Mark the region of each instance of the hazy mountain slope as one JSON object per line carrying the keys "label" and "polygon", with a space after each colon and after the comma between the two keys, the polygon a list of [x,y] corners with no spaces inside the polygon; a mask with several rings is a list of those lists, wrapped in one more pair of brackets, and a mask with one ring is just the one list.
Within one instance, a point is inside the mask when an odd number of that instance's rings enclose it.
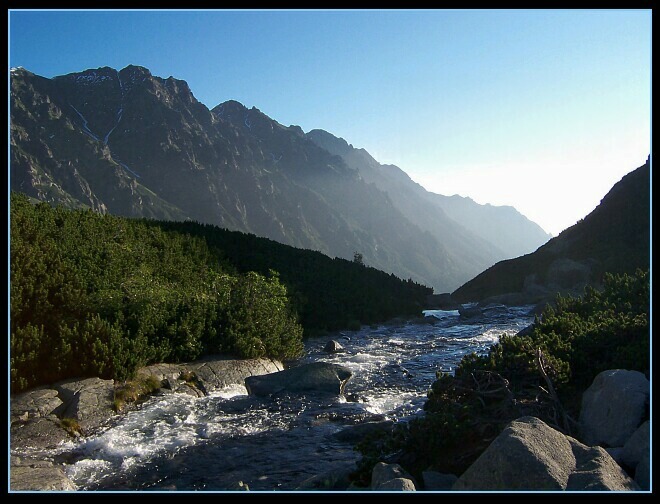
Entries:
{"label": "hazy mountain slope", "polygon": [[487,298],[512,303],[541,301],[552,298],[556,292],[580,294],[586,284],[599,284],[604,273],[634,272],[638,268],[647,269],[650,263],[650,163],[648,159],[645,164],[623,177],[601,201],[597,208],[582,220],[564,231],[533,253],[518,258],[500,262],[468,282],[452,293],[452,297],[459,302],[483,300]]}
{"label": "hazy mountain slope", "polygon": [[453,242],[458,256],[480,264],[485,268],[502,259],[516,257],[533,251],[551,238],[542,228],[525,217],[511,206],[480,205],[469,198],[457,196],[446,196],[429,192],[415,182],[398,166],[379,164],[365,149],[356,149],[345,141],[323,130],[316,129],[309,132],[307,136],[332,153],[340,156],[366,180],[387,193],[399,209],[411,220],[444,242],[449,239]]}

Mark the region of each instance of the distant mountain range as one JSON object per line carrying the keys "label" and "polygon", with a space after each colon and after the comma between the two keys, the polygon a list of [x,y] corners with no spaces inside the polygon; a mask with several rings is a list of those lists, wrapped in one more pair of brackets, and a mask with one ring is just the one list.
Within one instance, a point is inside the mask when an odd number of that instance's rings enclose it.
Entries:
{"label": "distant mountain range", "polygon": [[435,288],[439,292],[451,291],[496,262],[531,252],[551,237],[511,207],[482,206],[467,198],[429,193],[394,165],[381,165],[366,152],[320,129],[305,134],[299,126],[283,126],[254,107],[250,109],[235,101],[227,101],[210,110],[196,99],[185,81],[154,76],[145,68],[132,65],[120,70],[105,67],[46,79],[21,68],[11,70],[10,124],[10,188],[49,203],[133,217],[196,221],[254,234],[300,248],[317,250],[329,256],[351,259],[357,251],[368,265]]}
{"label": "distant mountain range", "polygon": [[594,211],[573,226],[568,228],[534,252],[514,259],[499,262],[462,286],[450,295],[454,301],[462,303],[470,301],[501,302],[508,304],[519,304],[551,301],[557,293],[581,295],[586,285],[599,286],[605,272],[616,273],[632,273],[638,268],[644,270],[650,267],[650,157],[646,163],[629,173],[613,186]]}

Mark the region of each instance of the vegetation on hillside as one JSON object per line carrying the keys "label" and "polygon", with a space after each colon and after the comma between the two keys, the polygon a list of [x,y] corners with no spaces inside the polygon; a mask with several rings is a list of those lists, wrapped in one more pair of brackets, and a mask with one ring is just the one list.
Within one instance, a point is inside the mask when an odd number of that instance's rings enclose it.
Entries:
{"label": "vegetation on hillside", "polygon": [[441,472],[462,474],[511,420],[524,415],[533,415],[565,433],[574,434],[582,394],[598,373],[608,369],[620,368],[640,371],[648,375],[650,366],[649,299],[650,289],[649,272],[638,270],[634,275],[605,275],[603,289],[599,291],[588,287],[580,298],[557,296],[556,307],[547,306],[541,317],[537,318],[527,334],[505,336],[483,356],[472,354],[463,358],[454,375],[440,374],[429,392],[423,417],[398,425],[390,435],[370,437],[356,446],[363,456],[358,476],[367,482],[372,466],[379,460],[396,460],[417,476],[430,466]]}
{"label": "vegetation on hillside", "polygon": [[355,318],[366,324],[399,314],[418,313],[430,289],[348,261],[331,259],[314,252],[298,250],[249,235],[225,232],[215,227],[189,223],[181,225],[103,215],[87,210],[70,210],[41,203],[33,205],[24,194],[11,193],[10,350],[11,388],[13,392],[75,376],[97,376],[122,380],[132,377],[138,367],[155,362],[189,361],[210,353],[223,353],[245,358],[268,357],[291,359],[301,356],[303,329],[296,312],[302,313],[307,332],[345,327]]}

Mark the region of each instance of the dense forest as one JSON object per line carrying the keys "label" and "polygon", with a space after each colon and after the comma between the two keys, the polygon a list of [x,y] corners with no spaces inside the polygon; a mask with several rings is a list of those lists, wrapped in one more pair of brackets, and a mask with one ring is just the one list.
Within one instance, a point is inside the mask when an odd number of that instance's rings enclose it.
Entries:
{"label": "dense forest", "polygon": [[582,395],[598,373],[610,369],[638,370],[650,376],[650,328],[649,323],[650,289],[649,271],[638,270],[635,274],[605,274],[602,289],[586,288],[582,297],[557,296],[555,308],[549,305],[529,329],[515,336],[504,336],[483,356],[472,354],[464,357],[454,374],[441,373],[429,392],[424,416],[407,423],[401,423],[390,433],[365,439],[357,446],[363,456],[357,476],[367,483],[371,476],[371,469],[378,460],[396,460],[414,475],[431,466],[441,472],[462,474],[509,422],[522,416],[535,416],[559,430],[570,435],[576,432]]}
{"label": "dense forest", "polygon": [[303,335],[379,322],[397,315],[419,314],[431,289],[352,261],[332,259],[313,251],[301,250],[243,233],[225,231],[211,225],[151,221],[104,215],[88,210],[70,210],[42,203],[34,204],[24,195],[12,192],[10,206],[10,317],[11,338],[10,349],[11,387],[13,392],[75,376],[97,376],[122,380],[131,376],[138,367],[155,362],[189,361],[210,353],[222,353],[240,357],[272,357],[289,360],[301,356]]}

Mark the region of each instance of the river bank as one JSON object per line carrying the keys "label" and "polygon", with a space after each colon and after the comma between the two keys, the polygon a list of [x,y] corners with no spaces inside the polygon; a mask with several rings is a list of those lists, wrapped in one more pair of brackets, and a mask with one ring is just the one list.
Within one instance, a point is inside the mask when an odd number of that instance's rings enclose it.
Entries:
{"label": "river bank", "polygon": [[[401,318],[379,326],[365,326],[359,331],[348,331],[306,341],[306,355],[298,364],[325,361],[348,366],[353,373],[344,397],[321,401],[306,396],[262,399],[245,396],[244,376],[264,373],[263,368],[226,379],[217,366],[231,361],[225,357],[184,365],[152,365],[141,375],[154,375],[165,384],[139,408],[128,408],[118,415],[111,406],[112,384],[94,378],[82,385],[67,384],[77,392],[78,421],[84,435],[68,434],[60,425],[67,409],[59,403],[61,392],[30,391],[36,398],[34,406],[24,405],[12,397],[12,489],[17,489],[15,477],[31,469],[30,489],[38,485],[37,472],[52,476],[56,472],[43,466],[59,468],[83,490],[228,490],[243,480],[253,490],[346,488],[346,474],[354,468],[357,457],[352,444],[370,429],[386,426],[421,412],[429,388],[438,370],[449,371],[467,352],[484,352],[503,334],[514,334],[531,322],[528,308],[487,310],[485,318],[462,318],[457,311],[430,312],[433,316],[408,321]],[[324,349],[330,338],[339,340],[347,352],[328,354]],[[92,414],[80,405],[87,403],[105,410],[106,416]],[[94,402],[91,390],[103,391],[107,393],[105,403]],[[191,366],[196,366],[198,385],[190,374]],[[214,468],[209,474],[207,463]]]}
{"label": "river bank", "polygon": [[[92,435],[116,422],[129,411],[136,408],[147,396],[140,397],[135,401],[122,404],[122,408],[117,412],[116,393],[121,387],[112,381],[96,377],[67,380],[48,386],[39,387],[11,398],[11,428],[10,441],[12,453],[17,450],[26,454],[21,457],[12,455],[10,460],[11,490],[75,490],[76,486],[56,463],[44,457],[44,453],[65,441]],[[149,395],[187,394],[196,397],[207,395],[214,390],[232,385],[242,385],[247,377],[277,372],[284,369],[282,362],[270,359],[231,359],[224,356],[208,356],[195,362],[178,364],[154,364],[138,370],[136,381],[152,379],[159,384]]]}

